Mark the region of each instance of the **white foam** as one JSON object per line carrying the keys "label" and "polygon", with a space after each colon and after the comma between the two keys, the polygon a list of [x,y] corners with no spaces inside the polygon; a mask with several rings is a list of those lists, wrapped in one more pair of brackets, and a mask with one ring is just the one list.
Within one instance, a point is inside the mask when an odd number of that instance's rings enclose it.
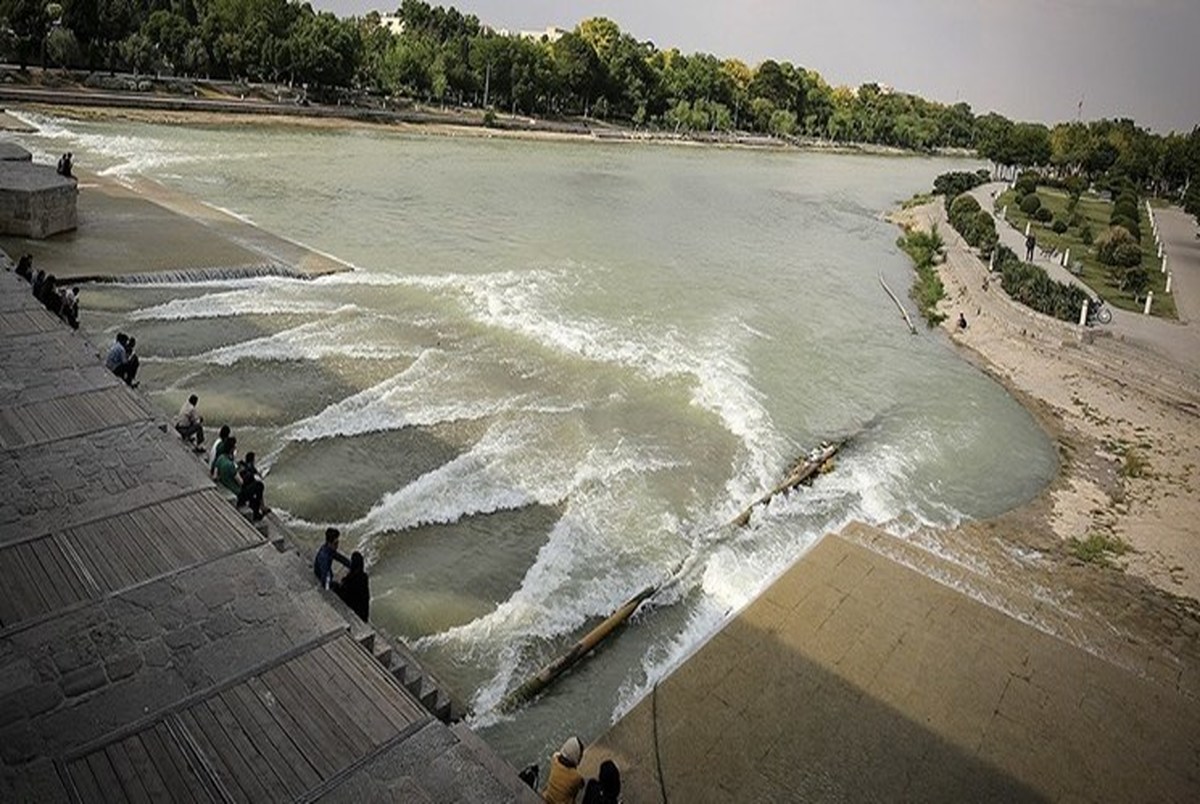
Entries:
{"label": "white foam", "polygon": [[286,434],[291,441],[308,441],[337,436],[348,436],[415,426],[427,426],[448,422],[477,420],[521,407],[522,403],[532,401],[524,396],[487,395],[487,388],[475,382],[475,376],[466,370],[468,361],[433,347],[425,350],[405,371],[374,386],[344,399],[291,426]]}
{"label": "white foam", "polygon": [[129,316],[133,320],[184,320],[227,317],[244,315],[317,314],[329,315],[358,309],[354,306],[316,299],[307,294],[289,293],[285,283],[273,282],[259,282],[242,289],[185,299],[176,299],[166,303],[135,311]]}
{"label": "white foam", "polygon": [[342,357],[362,359],[383,359],[416,356],[412,351],[376,342],[370,339],[370,320],[356,316],[347,321],[338,321],[335,314],[328,319],[308,323],[270,335],[215,349],[197,356],[197,360],[217,365],[228,366],[247,359],[270,361],[315,360],[330,357]]}

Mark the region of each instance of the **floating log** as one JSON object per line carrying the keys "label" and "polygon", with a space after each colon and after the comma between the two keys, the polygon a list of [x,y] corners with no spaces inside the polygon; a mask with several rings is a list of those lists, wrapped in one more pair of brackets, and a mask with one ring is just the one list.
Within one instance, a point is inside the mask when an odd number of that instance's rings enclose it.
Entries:
{"label": "floating log", "polygon": [[886,283],[881,272],[879,274],[879,282],[885,291],[896,305],[902,314],[910,330],[911,334],[916,335],[917,331],[907,311],[899,299]]}
{"label": "floating log", "polygon": [[768,502],[776,496],[791,490],[808,481],[828,464],[841,447],[840,444],[825,444],[797,463],[792,469],[785,480],[753,502],[729,524],[735,527],[744,527],[748,524],[754,508]]}
{"label": "floating log", "polygon": [[510,711],[521,704],[535,697],[562,674],[595,648],[601,642],[628,620],[641,604],[657,592],[660,585],[652,585],[644,589],[625,603],[616,611],[574,644],[570,650],[547,665],[535,675],[503,699],[500,705],[500,711]]}
{"label": "floating log", "polygon": [[[499,711],[508,712],[537,696],[565,672],[587,655],[629,619],[642,604],[676,581],[686,563],[687,558],[679,564],[668,578],[661,583],[649,586],[627,601],[616,611],[574,644],[571,649],[547,665],[501,701]],[[789,491],[810,480],[815,475],[830,468],[832,459],[844,442],[833,444],[824,444],[794,465],[784,481],[752,503],[745,511],[732,521],[731,526],[742,527],[748,524],[753,508],[769,501],[777,495]]]}

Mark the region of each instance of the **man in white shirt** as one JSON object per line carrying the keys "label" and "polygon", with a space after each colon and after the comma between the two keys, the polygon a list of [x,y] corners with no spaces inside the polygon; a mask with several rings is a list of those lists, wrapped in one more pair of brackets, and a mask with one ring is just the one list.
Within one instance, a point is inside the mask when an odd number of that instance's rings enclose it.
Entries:
{"label": "man in white shirt", "polygon": [[205,449],[203,445],[204,439],[202,424],[203,419],[198,413],[196,407],[199,397],[193,393],[183,405],[175,419],[174,424],[176,430],[184,441],[192,444],[194,450],[198,453],[204,453]]}

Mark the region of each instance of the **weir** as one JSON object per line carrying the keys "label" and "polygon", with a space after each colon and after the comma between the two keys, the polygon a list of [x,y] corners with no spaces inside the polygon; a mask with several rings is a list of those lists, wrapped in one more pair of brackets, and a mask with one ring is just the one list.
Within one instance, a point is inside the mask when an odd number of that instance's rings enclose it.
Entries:
{"label": "weir", "polygon": [[459,722],[456,707],[402,646],[389,646],[313,580],[308,556],[297,554],[277,520],[269,523],[269,539],[248,524],[214,487],[203,466],[142,397],[102,367],[97,348],[39,305],[23,280],[6,270],[0,280],[0,480],[8,491],[0,505],[0,571],[6,579],[0,590],[0,800],[54,802],[148,799],[365,801],[386,798],[490,802],[537,802],[512,770]]}

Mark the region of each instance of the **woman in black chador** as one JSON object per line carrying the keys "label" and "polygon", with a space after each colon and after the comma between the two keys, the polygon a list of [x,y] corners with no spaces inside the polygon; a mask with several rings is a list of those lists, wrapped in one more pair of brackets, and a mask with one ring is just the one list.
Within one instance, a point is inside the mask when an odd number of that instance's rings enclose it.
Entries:
{"label": "woman in black chador", "polygon": [[342,599],[364,622],[368,621],[370,599],[369,586],[369,580],[364,568],[364,558],[360,552],[354,551],[351,556],[350,569],[342,579],[336,591]]}

